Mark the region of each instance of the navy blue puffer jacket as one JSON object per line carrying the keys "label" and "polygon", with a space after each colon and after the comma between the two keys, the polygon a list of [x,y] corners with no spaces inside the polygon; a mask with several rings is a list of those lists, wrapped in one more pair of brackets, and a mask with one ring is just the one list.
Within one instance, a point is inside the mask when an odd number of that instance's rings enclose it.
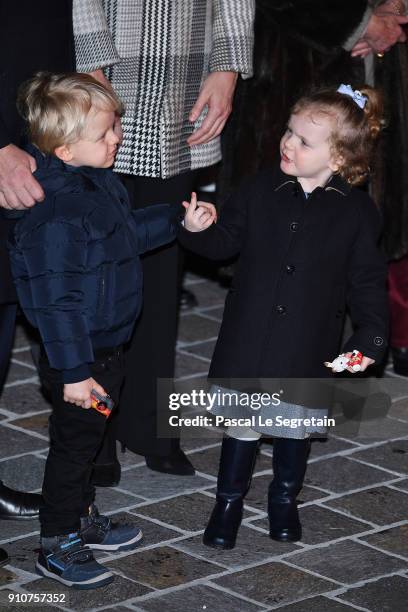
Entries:
{"label": "navy blue puffer jacket", "polygon": [[12,271],[21,307],[31,324],[39,330],[51,367],[63,371],[63,382],[79,382],[91,376],[88,364],[94,361],[93,349],[115,347],[129,339],[141,307],[142,299],[142,272],[139,258],[140,254],[170,242],[175,238],[177,212],[174,207],[164,204],[131,211],[127,193],[119,179],[110,169],[68,166],[54,156],[44,156],[33,146],[28,150],[36,159],[37,169],[34,175],[43,187],[46,195],[45,201],[31,208],[16,225],[9,242]]}

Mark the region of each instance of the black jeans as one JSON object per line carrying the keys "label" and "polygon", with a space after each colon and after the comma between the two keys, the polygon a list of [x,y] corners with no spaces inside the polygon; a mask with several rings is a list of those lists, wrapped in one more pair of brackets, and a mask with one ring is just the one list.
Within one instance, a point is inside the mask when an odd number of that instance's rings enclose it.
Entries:
{"label": "black jeans", "polygon": [[[63,400],[63,388],[60,372],[51,368],[43,352],[40,361],[40,374],[42,382],[51,395],[53,410],[49,420],[50,448],[46,463],[43,487],[44,504],[40,511],[41,535],[47,537],[66,534],[78,531],[80,526],[80,517],[85,515],[90,504],[94,501],[95,489],[90,483],[92,464],[102,442],[108,419],[93,409],[84,409]],[[102,350],[95,352],[96,361],[91,365],[91,376],[105,389],[117,406],[124,375],[124,364],[122,348]]]}

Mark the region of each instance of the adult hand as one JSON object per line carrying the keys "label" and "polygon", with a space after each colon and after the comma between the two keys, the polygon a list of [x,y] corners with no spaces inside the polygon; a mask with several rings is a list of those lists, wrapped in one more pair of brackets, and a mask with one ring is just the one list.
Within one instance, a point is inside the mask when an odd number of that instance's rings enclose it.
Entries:
{"label": "adult hand", "polygon": [[189,115],[189,119],[193,124],[199,117],[206,106],[208,108],[208,112],[200,128],[194,131],[187,141],[190,146],[202,144],[209,142],[221,133],[232,109],[232,101],[236,85],[238,74],[230,71],[220,71],[211,73],[208,75],[204,82],[199,95]]}
{"label": "adult hand", "polygon": [[73,403],[80,407],[87,409],[91,408],[91,391],[93,389],[105,397],[106,393],[102,386],[97,383],[92,377],[77,383],[64,384],[63,394],[63,398],[65,402]]}
{"label": "adult hand", "polygon": [[361,40],[367,42],[371,49],[377,53],[383,53],[398,42],[405,42],[407,38],[402,28],[402,26],[408,23],[408,16],[402,16],[394,14],[384,13],[374,13],[370,20],[366,31]]}
{"label": "adult hand", "polygon": [[36,163],[33,157],[13,144],[10,144],[0,149],[0,207],[7,209],[15,209],[20,210],[32,207],[35,203],[44,200],[44,192],[40,185],[32,174],[36,169]]}
{"label": "adult hand", "polygon": [[387,0],[376,7],[375,12],[376,14],[387,13],[401,15],[405,15],[407,8],[405,0]]}

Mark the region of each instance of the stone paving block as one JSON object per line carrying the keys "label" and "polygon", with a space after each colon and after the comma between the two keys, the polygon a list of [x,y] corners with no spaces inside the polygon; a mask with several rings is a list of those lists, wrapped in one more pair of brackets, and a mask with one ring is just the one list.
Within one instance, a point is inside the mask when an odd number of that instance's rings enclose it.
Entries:
{"label": "stone paving block", "polygon": [[230,568],[247,565],[258,562],[265,561],[275,556],[279,556],[300,548],[296,544],[276,542],[270,539],[268,535],[247,527],[243,524],[240,528],[235,549],[229,550],[216,549],[205,546],[202,542],[202,535],[192,537],[176,542],[170,546],[186,552],[195,554]]}
{"label": "stone paving block", "polygon": [[[40,527],[38,519],[29,519],[31,520],[11,521],[10,520],[4,521],[2,520],[0,524],[0,539],[3,543],[16,538],[26,535],[34,533],[39,533]],[[8,544],[1,545],[8,550]],[[38,537],[37,535],[33,537]]]}
{"label": "stone paving block", "polygon": [[408,524],[392,528],[383,530],[374,534],[358,538],[366,542],[385,551],[408,557]]}
{"label": "stone paving block", "polygon": [[47,442],[38,438],[5,426],[0,424],[0,457],[3,458],[10,456],[37,451],[48,447]]}
{"label": "stone paving block", "polygon": [[14,459],[5,460],[0,463],[0,470],[1,478],[7,486],[24,491],[35,491],[41,488],[43,480],[45,464],[45,460],[36,456],[28,454]]}
{"label": "stone paving block", "polygon": [[24,415],[29,412],[40,411],[50,409],[50,405],[46,400],[39,389],[38,384],[28,383],[27,384],[17,385],[10,388],[4,388],[2,393],[0,396],[0,409],[8,410],[14,413]]}
{"label": "stone paving block", "polygon": [[14,348],[19,348],[23,346],[30,346],[31,342],[36,338],[36,334],[32,327],[30,327],[23,317],[18,316],[15,331]]}
{"label": "stone paving block", "polygon": [[385,472],[378,469],[357,463],[346,457],[335,457],[309,464],[306,472],[305,483],[311,485],[334,492],[339,493],[369,485],[380,483],[391,480],[393,476]]}
{"label": "stone paving block", "polygon": [[352,455],[352,458],[357,459],[397,472],[402,475],[408,474],[408,439],[390,442],[364,450],[358,451]]}
{"label": "stone paving block", "polygon": [[338,588],[334,583],[307,573],[279,562],[272,562],[244,570],[213,580],[213,582],[270,607],[279,604],[289,603],[300,598],[325,593]]}
{"label": "stone paving block", "polygon": [[[29,431],[33,431],[42,435],[48,437],[49,426],[48,422],[49,420],[50,410],[49,412],[41,414],[34,415],[30,417],[15,419],[11,421],[12,424],[23,428]],[[46,442],[43,443],[46,444]]]}
{"label": "stone paving block", "polygon": [[67,587],[54,580],[43,578],[34,581],[24,585],[25,591],[32,593],[50,593],[65,594],[66,598],[65,604],[59,604],[74,611],[86,610],[87,611],[97,607],[105,606],[108,604],[113,605],[148,593],[151,589],[146,586],[117,575],[112,583],[100,588],[87,590],[80,590]]}
{"label": "stone paving block", "polygon": [[208,314],[212,314],[211,315],[212,318],[216,318],[221,323],[223,315],[224,309],[224,304],[221,305],[221,306],[213,308],[212,307]]}
{"label": "stone paving block", "polygon": [[29,347],[28,347],[24,350],[13,351],[12,356],[12,360],[17,361],[23,362],[24,363],[35,368],[36,368],[35,364],[33,360],[32,353]]}
{"label": "stone paving block", "polygon": [[[155,503],[146,505],[136,509],[132,512],[148,517],[154,518],[166,523],[188,531],[198,531],[204,529],[207,523],[215,502],[215,499],[199,493],[195,493],[190,495],[182,495]],[[245,517],[252,516],[252,512],[246,510]]]}
{"label": "stone paving block", "polygon": [[209,367],[209,363],[201,360],[197,358],[192,355],[187,355],[176,352],[175,375],[176,378],[187,376],[194,374],[198,372],[203,373],[203,376],[207,374]]}
{"label": "stone paving block", "polygon": [[33,376],[37,376],[37,372],[32,369],[16,363],[10,362],[10,363],[7,375],[7,379],[6,384],[33,377]]}
{"label": "stone paving block", "polygon": [[124,453],[121,449],[121,445],[118,441],[117,446],[117,456],[122,468],[127,467],[138,465],[145,465],[145,456],[141,455],[135,453],[128,448]]}
{"label": "stone paving block", "polygon": [[338,596],[338,598],[374,611],[389,612],[395,612],[404,608],[408,599],[408,579],[401,576],[390,576],[347,591],[343,594]]}
{"label": "stone paving block", "polygon": [[346,433],[347,431],[340,433],[336,427],[336,433],[342,437],[348,439],[352,442],[363,444],[368,444],[374,442],[386,441],[390,439],[403,438],[408,437],[408,421],[407,423],[391,418],[386,417],[376,419],[366,420],[362,423],[360,425],[357,432]]}
{"label": "stone paving block", "polygon": [[349,450],[356,447],[356,445],[346,441],[338,439],[333,436],[330,436],[326,438],[316,438],[312,439],[311,448],[309,459],[314,459],[318,457],[324,457],[325,455],[337,453],[341,451]]}
{"label": "stone paving block", "polygon": [[117,490],[116,488],[102,487],[98,487],[96,491],[96,503],[101,513],[112,512],[121,508],[133,507],[145,501],[143,498],[127,494]]}
{"label": "stone paving block", "polygon": [[388,376],[380,379],[376,381],[379,386],[381,390],[389,394],[392,399],[405,397],[408,398],[408,382],[407,378],[403,377]]}
{"label": "stone paving block", "polygon": [[[222,429],[214,427],[210,428],[202,428],[198,429],[191,427],[182,427],[178,430],[180,433],[180,445],[184,451],[188,451],[198,449],[207,446],[213,445],[222,441],[223,433]],[[189,459],[194,465],[194,455],[189,454]]]}
{"label": "stone paving block", "polygon": [[404,491],[408,491],[408,478],[406,479],[404,479],[395,483],[393,483],[392,487],[395,487],[399,489]]}
{"label": "stone paving block", "polygon": [[197,314],[190,314],[180,317],[179,321],[178,338],[178,342],[184,344],[198,341],[202,341],[217,337],[220,326],[218,322],[202,317]]}
{"label": "stone paving block", "polygon": [[228,289],[219,285],[218,283],[210,282],[203,283],[198,283],[190,287],[198,301],[198,310],[213,306],[223,306]]}
{"label": "stone paving block", "polygon": [[18,577],[17,576],[12,570],[5,567],[1,567],[0,570],[0,587],[3,587],[16,581]]}
{"label": "stone paving block", "polygon": [[135,604],[140,611],[153,612],[179,612],[183,610],[190,612],[256,612],[264,608],[237,598],[232,595],[211,587],[204,585],[197,585],[192,587],[170,593]]}
{"label": "stone paving block", "polygon": [[363,520],[367,520],[379,525],[383,525],[406,520],[408,513],[408,494],[386,487],[379,487],[342,496],[340,498],[323,503],[329,507],[337,508]]}
{"label": "stone paving block", "polygon": [[207,359],[211,359],[214,351],[216,340],[209,341],[202,342],[182,349],[194,355],[198,355]]}
{"label": "stone paving block", "polygon": [[[35,565],[40,547],[39,538],[39,533],[38,535],[21,538],[10,543],[7,543],[6,547],[10,558],[10,566],[29,572],[35,573]],[[36,522],[36,528],[39,529],[39,523]]]}
{"label": "stone paving block", "polygon": [[133,554],[114,561],[108,562],[106,566],[130,579],[156,589],[162,589],[182,584],[220,572],[221,568],[209,562],[197,559],[167,546],[163,546]]}
{"label": "stone paving block", "polygon": [[[220,446],[197,452],[188,457],[193,461],[194,465],[198,471],[209,474],[216,477],[218,474],[219,462],[221,450],[221,444]],[[271,458],[259,453],[258,454],[254,470],[254,474],[260,471],[269,470],[271,474],[270,479],[272,477],[271,462]]]}
{"label": "stone paving block", "polygon": [[181,494],[205,487],[212,486],[212,482],[204,478],[197,475],[193,476],[179,476],[166,474],[153,471],[145,466],[130,469],[123,473],[120,483],[120,488],[128,490],[137,495],[153,500],[177,494]]}
{"label": "stone paving block", "polygon": [[349,518],[328,510],[319,506],[311,505],[304,508],[300,507],[300,518],[303,527],[301,543],[312,545],[330,541],[331,540],[344,537],[365,531],[371,529],[370,525],[364,522]]}
{"label": "stone paving block", "polygon": [[284,606],[279,608],[279,611],[288,612],[310,612],[311,610],[314,612],[349,612],[356,609],[353,607],[346,604],[348,603],[342,603],[330,598],[322,596],[318,596]]}
{"label": "stone paving block", "polygon": [[[408,422],[408,397],[403,399],[394,401],[389,411],[389,416],[403,421]],[[407,390],[407,397],[408,395],[408,388]]]}
{"label": "stone paving block", "polygon": [[290,557],[290,562],[295,565],[334,580],[348,584],[385,574],[399,571],[406,568],[406,562],[395,557],[390,556],[353,541],[347,540],[327,546],[323,549],[319,548],[301,552]]}
{"label": "stone paving block", "polygon": [[[372,529],[370,525],[364,522],[348,518],[338,513],[330,511],[318,505],[311,505],[306,507],[299,507],[300,518],[302,525],[302,536],[301,543],[311,545],[319,544]],[[250,523],[269,531],[269,523],[267,518],[252,521]]]}
{"label": "stone paving block", "polygon": [[139,544],[138,548],[142,548],[156,544],[160,542],[180,537],[180,533],[174,530],[161,526],[146,519],[128,512],[121,512],[110,515],[111,521],[134,525],[142,529],[143,537]]}

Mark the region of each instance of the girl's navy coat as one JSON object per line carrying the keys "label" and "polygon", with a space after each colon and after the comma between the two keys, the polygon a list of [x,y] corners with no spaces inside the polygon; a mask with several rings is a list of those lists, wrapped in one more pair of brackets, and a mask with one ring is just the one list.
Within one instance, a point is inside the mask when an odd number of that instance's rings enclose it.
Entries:
{"label": "girl's navy coat", "polygon": [[222,325],[210,368],[210,377],[223,378],[325,377],[331,373],[322,363],[336,357],[339,352],[346,304],[349,308],[355,331],[342,350],[358,349],[365,355],[379,361],[383,355],[387,340],[388,317],[385,262],[376,245],[380,230],[380,218],[373,202],[364,192],[350,187],[338,176],[333,177],[325,187],[315,189],[307,200],[297,179],[276,170],[263,173],[251,181],[223,207],[219,223],[200,233],[191,233],[184,229],[179,232],[179,239],[186,248],[212,259],[226,259],[240,253],[234,280],[227,297]]}
{"label": "girl's navy coat", "polygon": [[34,146],[28,150],[36,158],[37,168],[35,175],[45,190],[46,199],[24,214],[24,218],[17,223],[10,242],[11,265],[20,303],[30,323],[39,329],[51,367],[63,371],[63,382],[74,382],[84,380],[90,376],[88,364],[94,361],[93,349],[115,347],[128,341],[142,304],[142,272],[138,255],[174,240],[176,215],[175,208],[165,204],[134,211],[130,210],[127,193],[117,176],[111,170],[66,165],[54,156],[43,156]]}

